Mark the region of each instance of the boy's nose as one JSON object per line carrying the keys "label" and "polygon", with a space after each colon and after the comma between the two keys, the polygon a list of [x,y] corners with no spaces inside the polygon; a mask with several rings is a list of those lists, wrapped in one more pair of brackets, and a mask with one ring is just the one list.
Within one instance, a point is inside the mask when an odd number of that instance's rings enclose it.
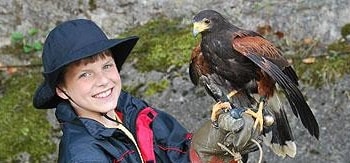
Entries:
{"label": "boy's nose", "polygon": [[103,73],[98,73],[98,75],[96,77],[96,84],[99,86],[107,85],[109,81],[108,75]]}

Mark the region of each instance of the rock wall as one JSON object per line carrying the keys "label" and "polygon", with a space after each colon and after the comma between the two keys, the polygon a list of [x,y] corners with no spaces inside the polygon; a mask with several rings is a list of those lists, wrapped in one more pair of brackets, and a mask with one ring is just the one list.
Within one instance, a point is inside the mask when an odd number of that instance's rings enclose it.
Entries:
{"label": "rock wall", "polygon": [[30,28],[34,27],[42,30],[46,32],[60,22],[70,19],[81,18],[87,18],[95,21],[112,37],[130,27],[142,24],[155,17],[162,15],[170,17],[183,17],[185,23],[190,23],[191,19],[195,13],[202,9],[213,9],[217,10],[226,16],[235,24],[242,27],[255,30],[257,25],[271,24],[274,29],[284,32],[289,37],[296,39],[301,39],[305,37],[310,37],[319,39],[323,42],[328,42],[340,37],[339,30],[346,23],[350,23],[350,18],[348,14],[350,13],[350,1],[346,0],[338,0],[330,1],[326,0],[312,1],[294,0],[296,1],[282,0],[263,0],[259,1],[251,0],[120,0],[116,1],[112,0],[78,0],[74,1],[68,0],[53,1],[41,0],[0,0],[0,46],[9,43],[10,34],[15,31],[20,31],[25,32]]}

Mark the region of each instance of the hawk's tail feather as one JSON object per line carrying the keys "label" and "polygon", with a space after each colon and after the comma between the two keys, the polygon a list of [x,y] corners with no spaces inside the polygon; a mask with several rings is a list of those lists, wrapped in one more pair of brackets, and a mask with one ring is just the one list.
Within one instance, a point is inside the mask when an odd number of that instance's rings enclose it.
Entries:
{"label": "hawk's tail feather", "polygon": [[294,158],[296,154],[296,145],[294,141],[288,141],[283,145],[272,143],[271,144],[271,139],[274,139],[272,138],[271,137],[271,133],[269,134],[262,138],[264,139],[263,140],[264,144],[268,146],[275,154],[283,158],[287,156]]}
{"label": "hawk's tail feather", "polygon": [[319,127],[317,122],[311,110],[299,89],[297,87],[294,83],[288,81],[289,77],[288,79],[284,74],[282,74],[280,79],[285,80],[284,82],[280,80],[277,80],[277,83],[281,86],[282,86],[284,92],[294,113],[297,117],[299,116],[303,125],[307,128],[310,134],[314,136],[318,139],[319,137]]}
{"label": "hawk's tail feather", "polygon": [[296,153],[296,146],[294,142],[294,138],[287,118],[286,114],[280,101],[277,92],[275,92],[273,97],[270,98],[267,104],[268,104],[269,109],[267,110],[271,111],[272,115],[274,116],[275,122],[272,127],[271,131],[272,132],[267,134],[271,134],[270,139],[268,139],[264,140],[264,143],[268,145],[278,156],[285,157],[285,156],[294,157]]}
{"label": "hawk's tail feather", "polygon": [[298,79],[299,81],[299,79],[296,73],[292,67],[290,66],[286,67],[285,66],[285,70],[284,68],[283,73],[287,75],[293,82],[295,84],[298,86],[299,86]]}

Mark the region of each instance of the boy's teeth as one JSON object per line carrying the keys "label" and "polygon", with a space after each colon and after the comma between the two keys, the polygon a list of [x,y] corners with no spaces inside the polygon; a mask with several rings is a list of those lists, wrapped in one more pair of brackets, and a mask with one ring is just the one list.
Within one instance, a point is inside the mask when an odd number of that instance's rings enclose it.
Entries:
{"label": "boy's teeth", "polygon": [[107,91],[103,92],[96,95],[94,96],[98,98],[103,98],[108,96],[111,92],[111,89],[110,89]]}

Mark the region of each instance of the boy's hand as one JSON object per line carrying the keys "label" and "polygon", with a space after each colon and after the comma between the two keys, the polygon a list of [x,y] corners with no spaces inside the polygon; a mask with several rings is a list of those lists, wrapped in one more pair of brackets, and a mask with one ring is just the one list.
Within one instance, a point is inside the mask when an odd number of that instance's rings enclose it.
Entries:
{"label": "boy's hand", "polygon": [[242,159],[241,155],[246,159],[248,153],[257,150],[258,148],[251,139],[257,140],[260,134],[253,129],[254,119],[250,116],[243,112],[241,118],[233,118],[229,112],[220,115],[218,119],[218,128],[213,127],[210,121],[207,121],[194,135],[192,140],[191,151],[190,157],[192,162],[232,162],[238,162]]}

